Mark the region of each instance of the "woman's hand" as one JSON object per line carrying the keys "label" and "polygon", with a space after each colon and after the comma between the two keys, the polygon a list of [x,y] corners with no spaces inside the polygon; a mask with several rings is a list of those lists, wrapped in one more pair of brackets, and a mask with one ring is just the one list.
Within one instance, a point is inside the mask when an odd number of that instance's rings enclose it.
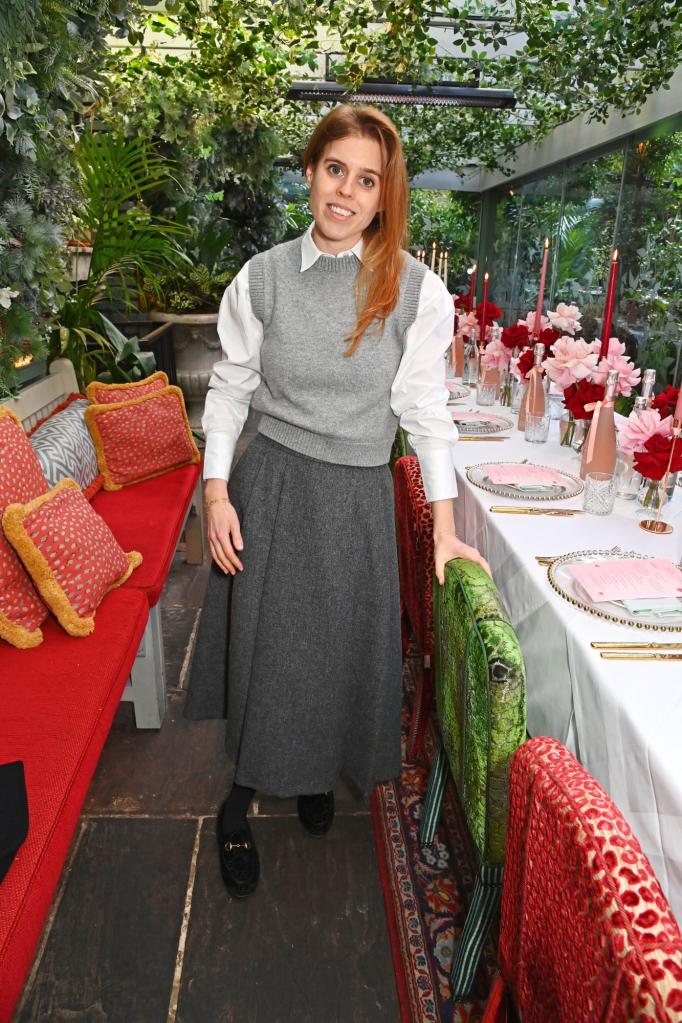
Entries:
{"label": "woman's hand", "polygon": [[442,535],[434,535],[434,569],[440,586],[444,585],[445,578],[444,571],[446,563],[455,558],[460,558],[469,560],[481,566],[492,579],[492,574],[488,564],[476,548],[471,547],[458,539],[453,531]]}
{"label": "woman's hand", "polygon": [[236,552],[244,548],[238,516],[234,507],[229,501],[226,482],[220,479],[207,479],[205,487],[205,494],[209,545],[213,559],[225,573],[236,574],[236,570],[243,571],[243,566]]}

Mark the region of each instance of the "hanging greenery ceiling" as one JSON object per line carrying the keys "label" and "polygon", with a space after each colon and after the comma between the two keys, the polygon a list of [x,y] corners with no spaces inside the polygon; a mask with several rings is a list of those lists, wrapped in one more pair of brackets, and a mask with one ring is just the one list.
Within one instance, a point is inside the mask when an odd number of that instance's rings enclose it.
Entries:
{"label": "hanging greenery ceiling", "polygon": [[191,69],[178,60],[177,69],[208,85],[221,110],[229,109],[234,122],[257,120],[276,129],[284,149],[300,146],[322,106],[287,103],[285,96],[291,78],[318,77],[318,54],[332,54],[331,67],[338,80],[351,85],[379,76],[423,82],[445,78],[463,82],[478,81],[481,87],[512,88],[517,98],[516,110],[457,108],[390,107],[388,111],[403,131],[411,174],[430,168],[464,170],[473,164],[504,170],[520,143],[539,141],[550,129],[582,113],[602,121],[613,108],[624,113],[637,110],[651,92],[666,84],[682,58],[682,7],[677,0],[572,0],[517,0],[511,3],[465,2],[426,3],[421,0],[292,0],[213,0],[170,0],[165,4],[166,18],[152,15],[149,23],[171,35],[177,27],[193,48]]}

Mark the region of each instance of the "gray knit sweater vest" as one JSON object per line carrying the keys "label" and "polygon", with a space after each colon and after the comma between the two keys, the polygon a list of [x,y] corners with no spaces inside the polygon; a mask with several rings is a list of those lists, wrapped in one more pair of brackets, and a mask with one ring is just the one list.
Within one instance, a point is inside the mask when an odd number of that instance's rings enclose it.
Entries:
{"label": "gray knit sweater vest", "polygon": [[264,327],[261,361],[263,378],[253,396],[252,407],[262,414],[258,431],[286,447],[323,461],[356,466],[373,466],[388,463],[398,420],[390,406],[390,392],[403,352],[403,335],[415,319],[426,267],[405,252],[398,301],[382,332],[369,328],[352,357],[344,357],[345,341],[356,323],[354,286],[360,263],[354,254],[339,257],[323,254],[307,271],[301,272],[301,238],[279,245],[250,259],[249,286],[253,311]]}

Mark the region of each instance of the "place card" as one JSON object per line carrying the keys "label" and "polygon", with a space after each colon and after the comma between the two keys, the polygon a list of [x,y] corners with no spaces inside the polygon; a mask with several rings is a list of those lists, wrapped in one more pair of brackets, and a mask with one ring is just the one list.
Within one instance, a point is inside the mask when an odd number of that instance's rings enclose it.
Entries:
{"label": "place card", "polygon": [[623,558],[598,562],[571,564],[567,566],[569,570],[592,603],[659,598],[682,597],[682,571],[665,559],[631,559]]}
{"label": "place card", "polygon": [[486,466],[486,474],[492,483],[497,485],[543,487],[566,486],[566,480],[559,472],[547,467],[511,463],[509,464],[493,464]]}

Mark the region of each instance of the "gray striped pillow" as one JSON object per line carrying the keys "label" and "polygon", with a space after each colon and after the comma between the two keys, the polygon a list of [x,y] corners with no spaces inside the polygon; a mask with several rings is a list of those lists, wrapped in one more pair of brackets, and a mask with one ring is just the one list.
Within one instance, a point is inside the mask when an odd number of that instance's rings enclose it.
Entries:
{"label": "gray striped pillow", "polygon": [[74,400],[68,407],[50,417],[30,436],[29,440],[35,451],[46,478],[51,487],[64,478],[73,478],[84,490],[92,483],[98,472],[97,459],[94,445],[84,419],[84,411],[90,404],[87,398]]}

